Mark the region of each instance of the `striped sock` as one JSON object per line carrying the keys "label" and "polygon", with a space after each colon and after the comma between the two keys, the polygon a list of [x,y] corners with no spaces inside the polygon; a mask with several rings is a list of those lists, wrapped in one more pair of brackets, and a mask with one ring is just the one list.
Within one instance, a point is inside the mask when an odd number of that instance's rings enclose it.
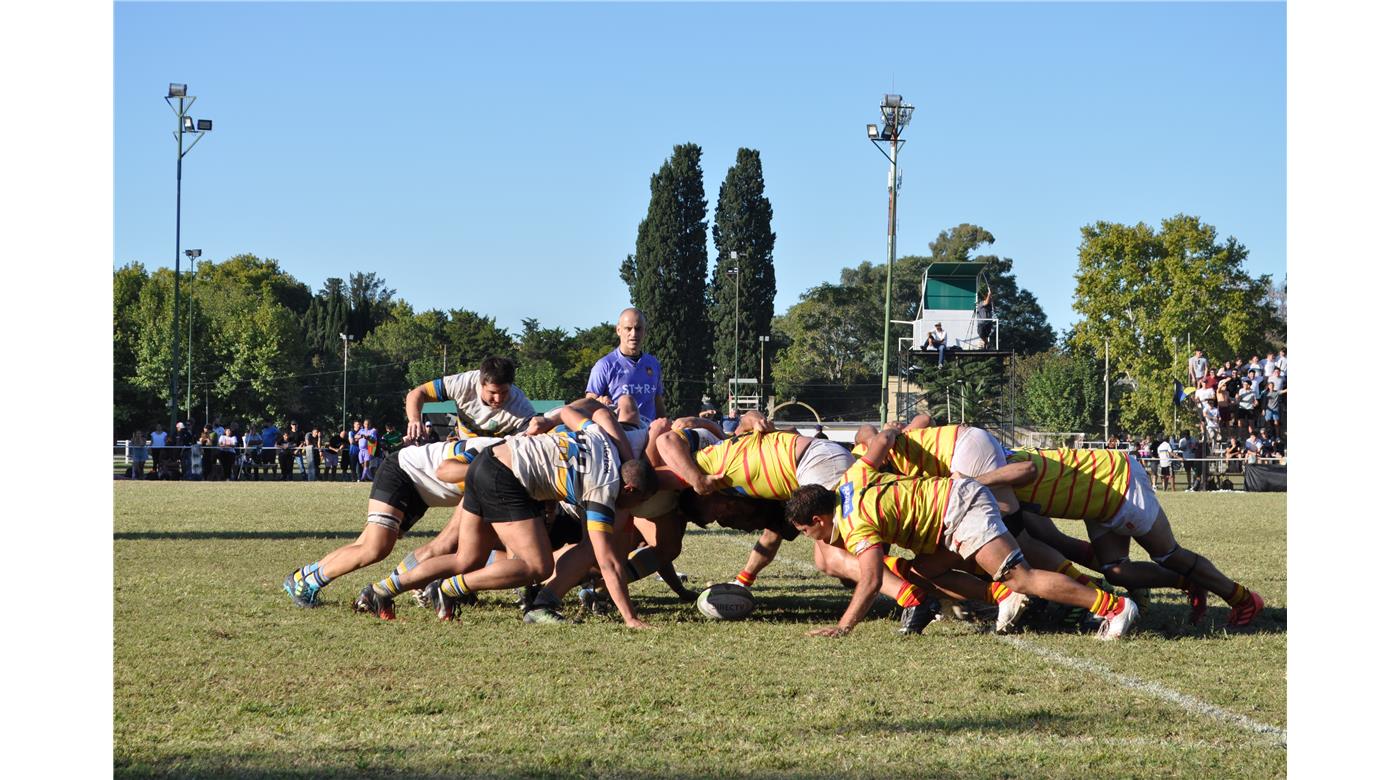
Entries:
{"label": "striped sock", "polygon": [[911,580],[910,573],[911,563],[908,559],[897,556],[887,555],[883,560],[885,566],[888,570],[901,579],[907,581]]}
{"label": "striped sock", "polygon": [[1094,602],[1090,609],[1093,614],[1102,617],[1109,617],[1116,614],[1122,609],[1123,602],[1122,598],[1116,596],[1095,588],[1096,594]]}
{"label": "striped sock", "polygon": [[912,584],[906,582],[900,590],[896,598],[898,605],[902,607],[919,606],[922,602],[924,594],[922,589]]}
{"label": "striped sock", "polygon": [[398,565],[394,571],[395,574],[402,575],[413,569],[419,563],[414,553],[410,552]]}
{"label": "striped sock", "polygon": [[1080,570],[1069,560],[1065,560],[1058,569],[1058,572],[1063,574],[1073,579],[1082,584],[1092,586],[1096,585],[1097,580],[1086,573]]}
{"label": "striped sock", "polygon": [[735,579],[737,582],[747,588],[751,588],[756,578],[756,575],[744,570],[737,575]]}
{"label": "striped sock", "polygon": [[399,574],[395,572],[388,577],[372,585],[375,592],[380,596],[391,597],[399,595],[402,591]]}
{"label": "striped sock", "polygon": [[299,570],[299,579],[308,582],[314,590],[323,587],[328,584],[331,580],[323,574],[320,569],[320,561],[306,565]]}
{"label": "striped sock", "polygon": [[444,595],[454,597],[465,597],[473,591],[465,583],[464,575],[459,574],[442,581],[440,589]]}
{"label": "striped sock", "polygon": [[1004,584],[999,582],[994,582],[989,585],[987,590],[988,598],[987,600],[992,603],[1000,603],[1012,594],[1012,590]]}
{"label": "striped sock", "polygon": [[1237,606],[1246,601],[1249,597],[1250,591],[1238,583],[1234,583],[1234,588],[1230,597],[1226,599],[1227,604],[1232,607]]}

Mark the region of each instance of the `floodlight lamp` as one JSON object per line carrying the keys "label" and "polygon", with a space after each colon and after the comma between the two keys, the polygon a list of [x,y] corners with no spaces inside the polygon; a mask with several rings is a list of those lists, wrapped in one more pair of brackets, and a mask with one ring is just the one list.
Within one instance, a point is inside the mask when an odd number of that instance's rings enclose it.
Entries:
{"label": "floodlight lamp", "polygon": [[204,119],[199,119],[197,122],[197,129],[202,132],[212,130],[212,120]]}
{"label": "floodlight lamp", "polygon": [[192,259],[200,257],[202,254],[202,249],[186,249],[185,252],[186,256]]}
{"label": "floodlight lamp", "polygon": [[731,261],[737,262],[739,255],[737,251],[731,249],[730,255]]}
{"label": "floodlight lamp", "polygon": [[737,277],[738,271],[738,267],[732,267],[725,270],[726,275],[732,278]]}
{"label": "floodlight lamp", "polygon": [[182,117],[182,132],[195,132],[194,118],[187,116]]}
{"label": "floodlight lamp", "polygon": [[167,97],[172,98],[181,98],[186,97],[187,89],[187,85],[178,83],[170,83]]}
{"label": "floodlight lamp", "polygon": [[902,105],[902,96],[894,94],[885,94],[882,106],[890,108],[896,108]]}
{"label": "floodlight lamp", "polygon": [[874,140],[879,139],[879,128],[874,124],[867,124],[867,134],[869,139]]}

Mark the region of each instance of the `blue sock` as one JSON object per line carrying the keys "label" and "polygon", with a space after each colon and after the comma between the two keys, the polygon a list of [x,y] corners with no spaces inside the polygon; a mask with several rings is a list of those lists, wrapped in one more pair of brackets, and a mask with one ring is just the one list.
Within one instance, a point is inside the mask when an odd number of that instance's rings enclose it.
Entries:
{"label": "blue sock", "polygon": [[326,577],[321,573],[320,566],[320,561],[307,565],[301,568],[300,572],[301,578],[309,584],[314,591],[330,583],[330,579]]}

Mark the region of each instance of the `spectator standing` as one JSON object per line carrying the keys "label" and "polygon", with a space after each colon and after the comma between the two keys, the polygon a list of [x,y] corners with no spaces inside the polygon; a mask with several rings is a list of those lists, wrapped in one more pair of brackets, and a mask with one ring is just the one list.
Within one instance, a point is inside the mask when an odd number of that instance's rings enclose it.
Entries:
{"label": "spectator standing", "polygon": [[1252,427],[1256,422],[1257,416],[1258,397],[1251,381],[1247,380],[1242,382],[1236,401],[1236,427]]}
{"label": "spectator standing", "polygon": [[985,296],[979,301],[974,310],[974,316],[977,324],[976,329],[981,342],[981,349],[990,349],[994,346],[991,341],[995,325],[995,311],[991,286],[988,285]]}
{"label": "spectator standing", "polygon": [[335,480],[340,463],[340,459],[344,449],[344,442],[339,432],[332,431],[326,438],[324,449],[324,463],[329,479]]}
{"label": "spectator standing", "polygon": [[256,426],[250,424],[247,434],[244,439],[243,458],[239,469],[241,477],[245,479],[258,479],[263,447],[260,429]]}
{"label": "spectator standing", "polygon": [[283,481],[291,480],[294,449],[288,433],[284,431],[278,435],[276,446],[276,458]]}
{"label": "spectator standing", "polygon": [[1173,468],[1174,462],[1178,457],[1173,447],[1172,442],[1169,437],[1165,437],[1157,446],[1158,464],[1158,470],[1161,482],[1161,486],[1165,491],[1170,481],[1171,490],[1175,491],[1175,473]]}
{"label": "spectator standing", "polygon": [[306,461],[304,455],[305,431],[300,429],[299,423],[292,421],[289,425],[286,435],[290,449],[291,447],[293,461],[299,465],[304,479],[307,471]]}
{"label": "spectator standing", "polygon": [[201,468],[201,479],[206,480],[212,479],[215,473],[215,466],[218,461],[218,436],[211,425],[206,424],[199,437]]}
{"label": "spectator standing", "polygon": [[322,435],[318,427],[313,426],[312,430],[307,435],[303,443],[304,462],[310,466],[306,470],[306,477],[308,481],[317,481],[321,462]]}
{"label": "spectator standing", "polygon": [[359,466],[360,432],[362,423],[358,420],[353,420],[351,430],[343,433],[346,439],[348,450],[348,457],[346,460],[346,471],[351,474],[352,480]]}
{"label": "spectator standing", "polygon": [[586,396],[597,399],[616,410],[624,395],[630,397],[644,425],[664,414],[664,387],[662,379],[662,368],[657,358],[643,350],[647,328],[646,317],[637,308],[627,308],[621,312],[615,329],[619,340],[619,346],[596,362],[592,368],[586,387]]}
{"label": "spectator standing", "polygon": [[149,442],[144,431],[138,429],[131,434],[128,446],[128,456],[131,462],[129,474],[131,479],[143,479],[145,466],[148,459],[148,448]]}
{"label": "spectator standing", "polygon": [[1275,367],[1279,369],[1282,375],[1286,378],[1287,374],[1287,364],[1286,349],[1280,349],[1275,362]]}
{"label": "spectator standing", "polygon": [[276,446],[280,431],[273,423],[264,420],[261,427],[260,436],[262,445],[261,458],[261,464],[273,467],[276,455]]}
{"label": "spectator standing", "polygon": [[190,469],[191,458],[188,448],[194,443],[192,425],[184,422],[177,422],[173,443],[176,448],[176,459],[181,465],[182,474]]}
{"label": "spectator standing", "polygon": [[151,455],[154,462],[154,467],[158,475],[162,464],[167,456],[167,448],[168,435],[161,423],[157,423],[154,430],[150,435],[151,445]]}
{"label": "spectator standing", "polygon": [[441,441],[441,436],[438,432],[432,425],[431,421],[425,420],[423,424],[426,439],[426,443],[433,443]]}
{"label": "spectator standing", "polygon": [[1208,361],[1203,355],[1202,350],[1196,349],[1193,355],[1188,361],[1188,373],[1190,381],[1193,386],[1199,387],[1199,382],[1205,378],[1208,366]]}
{"label": "spectator standing", "polygon": [[1178,444],[1180,451],[1180,455],[1185,464],[1188,485],[1187,492],[1193,492],[1198,489],[1198,481],[1199,459],[1200,455],[1199,442],[1191,431],[1187,431]]}
{"label": "spectator standing", "polygon": [[223,471],[223,480],[228,481],[233,479],[238,445],[237,437],[231,429],[225,428],[223,433],[218,436],[218,459]]}
{"label": "spectator standing", "polygon": [[358,455],[360,469],[359,480],[364,481],[371,479],[372,463],[375,457],[378,443],[378,431],[372,427],[371,419],[366,417],[357,435],[359,444]]}
{"label": "spectator standing", "polygon": [[208,472],[206,468],[211,462],[213,445],[208,436],[201,433],[201,436],[192,443],[190,450],[190,469],[186,475],[186,479],[197,480],[202,480],[206,477]]}
{"label": "spectator standing", "polygon": [[1271,425],[1273,429],[1273,436],[1277,437],[1283,409],[1282,396],[1288,391],[1284,389],[1279,389],[1273,380],[1268,383],[1267,395],[1264,400],[1264,409],[1263,414],[1264,424],[1260,427],[1266,429]]}
{"label": "spectator standing", "polygon": [[1261,361],[1261,375],[1267,379],[1272,373],[1275,366],[1275,356],[1273,352],[1269,352],[1263,361]]}

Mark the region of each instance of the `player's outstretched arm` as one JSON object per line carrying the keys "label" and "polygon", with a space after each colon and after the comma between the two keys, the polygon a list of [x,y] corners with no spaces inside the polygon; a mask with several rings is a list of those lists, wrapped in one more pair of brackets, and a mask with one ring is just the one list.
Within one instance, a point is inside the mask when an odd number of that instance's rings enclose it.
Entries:
{"label": "player's outstretched arm", "polygon": [[870,439],[866,452],[861,459],[874,468],[879,469],[885,464],[891,449],[898,438],[900,431],[896,429],[885,429]]}
{"label": "player's outstretched arm", "polygon": [[590,527],[588,534],[598,566],[605,582],[610,596],[617,608],[620,616],[629,628],[650,628],[651,626],[638,618],[630,600],[626,576],[622,565],[623,555],[619,548],[618,534]]}
{"label": "player's outstretched arm", "polygon": [[882,548],[878,545],[870,545],[856,557],[860,568],[860,577],[858,581],[849,606],[836,626],[817,629],[807,633],[811,636],[840,637],[851,633],[868,612],[879,592],[884,570]]}
{"label": "player's outstretched arm", "polygon": [[702,471],[691,454],[688,443],[682,434],[671,431],[660,436],[656,443],[657,449],[666,465],[682,478],[700,495],[708,494],[727,486],[727,480],[721,475],[709,475]]}
{"label": "player's outstretched arm", "polygon": [[[1027,461],[1021,461],[1004,466],[971,478],[988,488],[1003,487],[1017,487],[1031,483],[1036,478],[1038,471],[1034,463]],[[956,477],[967,476],[955,473],[951,476]]]}
{"label": "player's outstretched arm", "polygon": [[632,460],[635,456],[627,438],[612,410],[593,399],[580,399],[563,408],[561,412],[561,419],[566,426],[573,430],[577,430],[582,427],[584,422],[591,421],[599,426],[613,441],[614,446],[618,449],[621,463]]}

